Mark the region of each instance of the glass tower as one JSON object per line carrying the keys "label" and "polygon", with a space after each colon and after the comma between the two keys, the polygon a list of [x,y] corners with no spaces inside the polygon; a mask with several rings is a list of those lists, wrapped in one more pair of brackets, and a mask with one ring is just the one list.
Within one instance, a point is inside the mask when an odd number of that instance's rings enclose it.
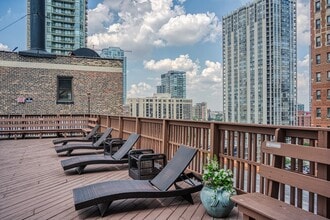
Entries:
{"label": "glass tower", "polygon": [[254,2],[239,9],[227,16],[223,17],[223,63],[224,105],[225,121],[231,122],[284,125],[295,125],[297,75],[296,58],[297,49],[296,45],[296,0],[255,0]]}
{"label": "glass tower", "polygon": [[157,93],[170,93],[172,98],[186,98],[186,73],[181,71],[169,71],[166,73],[161,75],[161,85],[157,87]]}
{"label": "glass tower", "polygon": [[[87,14],[88,0],[45,0],[45,36],[46,34],[45,44],[46,50],[50,53],[64,55],[68,55],[72,51],[81,48],[86,47],[87,37]],[[28,29],[27,27],[27,48],[30,48],[30,27],[29,29],[30,20],[28,15],[27,20]],[[28,13],[30,10],[30,0],[27,0],[27,7]]]}
{"label": "glass tower", "polygon": [[104,58],[119,59],[123,61],[123,100],[123,104],[127,103],[126,102],[127,92],[127,59],[125,55],[125,51],[121,49],[118,47],[111,47],[103,49],[102,50],[100,56]]}

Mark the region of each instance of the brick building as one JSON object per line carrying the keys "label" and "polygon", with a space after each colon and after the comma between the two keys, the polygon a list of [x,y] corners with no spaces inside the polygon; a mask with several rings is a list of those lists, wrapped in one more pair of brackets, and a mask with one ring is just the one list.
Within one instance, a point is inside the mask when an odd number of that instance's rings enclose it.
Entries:
{"label": "brick building", "polygon": [[315,127],[330,127],[330,1],[320,0],[312,0],[310,4],[311,20],[311,126]]}
{"label": "brick building", "polygon": [[10,52],[0,51],[0,115],[17,114],[89,114],[107,114],[120,115],[122,112],[122,100],[123,94],[122,81],[122,61],[114,59],[94,58],[90,57],[66,56],[43,57],[23,56],[18,53]]}

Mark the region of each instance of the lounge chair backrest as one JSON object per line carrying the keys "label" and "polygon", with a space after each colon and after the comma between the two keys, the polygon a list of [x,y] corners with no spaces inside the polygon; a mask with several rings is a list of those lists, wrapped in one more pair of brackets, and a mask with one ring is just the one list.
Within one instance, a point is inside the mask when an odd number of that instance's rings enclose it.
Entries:
{"label": "lounge chair backrest", "polygon": [[128,137],[128,138],[125,143],[124,143],[122,147],[120,147],[118,151],[114,154],[113,153],[112,158],[116,159],[117,160],[121,160],[124,156],[128,154],[128,153],[132,148],[134,145],[138,140],[140,136],[139,134],[133,133]]}
{"label": "lounge chair backrest", "polygon": [[86,135],[86,139],[91,139],[93,135],[95,135],[98,130],[100,126],[99,124],[96,124],[92,130],[87,134],[89,135]]}
{"label": "lounge chair backrest", "polygon": [[169,189],[173,183],[175,183],[176,179],[183,173],[197,152],[197,149],[182,145],[181,144],[179,148],[177,151],[174,156],[169,162],[161,171],[159,174],[150,181],[155,187],[162,191],[165,191]]}
{"label": "lounge chair backrest", "polygon": [[102,135],[93,145],[93,146],[97,146],[97,147],[101,145],[106,139],[110,134],[112,132],[112,128],[107,128]]}

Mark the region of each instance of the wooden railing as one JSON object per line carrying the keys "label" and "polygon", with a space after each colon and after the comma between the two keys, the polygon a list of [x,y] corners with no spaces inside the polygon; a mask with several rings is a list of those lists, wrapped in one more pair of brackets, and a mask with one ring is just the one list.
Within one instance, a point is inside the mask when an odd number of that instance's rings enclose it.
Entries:
{"label": "wooden railing", "polygon": [[0,115],[0,138],[14,138],[39,137],[39,138],[44,137],[64,136],[65,137],[69,135],[83,135],[83,129],[88,128],[89,122],[89,116],[83,115],[18,115]]}
{"label": "wooden railing", "polygon": [[[320,128],[247,124],[212,122],[204,122],[162,119],[140,118],[116,116],[98,115],[92,115],[86,118],[96,118],[102,129],[109,127],[113,128],[112,136],[126,138],[133,132],[141,134],[141,138],[136,145],[137,148],[145,149],[149,148],[153,149],[156,153],[165,153],[170,161],[180,144],[191,146],[198,149],[198,153],[188,168],[201,175],[203,171],[203,165],[206,164],[208,159],[214,155],[218,156],[221,167],[227,168],[233,170],[235,186],[239,193],[243,193],[258,192],[265,193],[267,188],[265,179],[259,176],[258,171],[261,163],[270,161],[271,159],[260,151],[261,147],[261,143],[265,140],[271,140],[279,142],[326,148],[330,148],[330,129]],[[295,189],[291,188],[286,199],[288,203],[303,208],[329,218],[330,214],[330,199],[314,195],[313,193],[304,194],[301,189]],[[305,164],[302,160],[291,160],[286,166],[299,170],[306,169],[306,176],[313,175],[326,180],[330,180],[330,166],[316,166],[312,163]],[[0,115],[0,127],[7,119]],[[34,116],[38,118],[45,116]],[[18,121],[21,119],[17,116]],[[316,207],[312,209],[309,207]]]}

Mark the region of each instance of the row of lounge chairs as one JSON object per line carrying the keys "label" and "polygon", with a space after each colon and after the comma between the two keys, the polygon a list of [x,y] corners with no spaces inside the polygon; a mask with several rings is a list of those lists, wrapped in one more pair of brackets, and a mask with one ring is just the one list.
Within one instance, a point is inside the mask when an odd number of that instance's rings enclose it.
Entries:
{"label": "row of lounge chairs", "polygon": [[[193,204],[193,200],[190,194],[200,191],[203,185],[199,179],[191,173],[187,174],[184,172],[189,164],[197,153],[197,149],[182,145],[178,149],[174,156],[160,172],[152,180],[113,180],[89,185],[73,189],[73,197],[75,209],[78,210],[96,205],[103,217],[113,201],[117,200],[135,198],[159,198],[180,196],[189,202]],[[112,154],[110,149],[105,149],[102,143],[110,136],[112,129],[108,128],[98,140],[94,143],[91,142],[87,144],[83,143],[69,144],[70,140],[53,140],[54,144],[63,144],[55,146],[56,153],[68,152],[65,155],[71,156],[72,151],[76,149],[104,149],[104,150],[104,155],[93,155],[75,156],[60,162],[65,171],[69,169],[76,168],[77,173],[81,175],[87,165],[96,164],[117,164],[128,163],[127,155],[141,136],[135,133],[131,134],[125,142],[121,140],[123,144],[116,152]],[[118,143],[119,139],[113,139],[113,143]],[[74,142],[80,142],[76,138]],[[81,142],[86,142],[86,138]]]}

